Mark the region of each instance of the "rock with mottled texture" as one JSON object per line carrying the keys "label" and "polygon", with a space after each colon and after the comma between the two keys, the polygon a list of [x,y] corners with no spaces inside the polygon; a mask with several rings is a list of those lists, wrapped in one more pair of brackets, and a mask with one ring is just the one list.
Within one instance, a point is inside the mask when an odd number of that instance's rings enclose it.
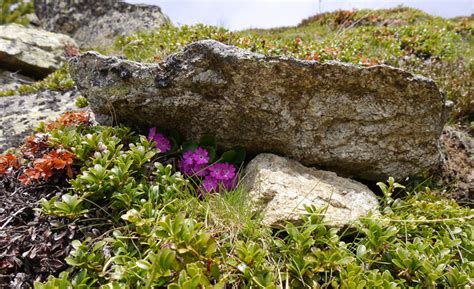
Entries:
{"label": "rock with mottled texture", "polygon": [[33,28],[29,28],[16,24],[0,25],[0,68],[11,71],[17,72],[37,78],[43,78],[61,66],[65,60],[65,46],[72,47],[77,47],[75,41],[67,35],[49,32],[39,29]]}
{"label": "rock with mottled texture", "polygon": [[48,30],[67,34],[73,37],[78,42],[81,47],[105,47],[112,46],[117,36],[127,36],[138,31],[147,31],[159,28],[164,25],[170,24],[169,18],[162,12],[160,7],[153,5],[136,5],[114,0],[93,1],[89,0],[62,1],[50,0],[34,0],[35,11],[43,28]]}
{"label": "rock with mottled texture", "polygon": [[247,165],[242,183],[249,196],[250,203],[254,204],[256,209],[262,210],[263,214],[262,222],[272,227],[277,227],[283,225],[287,222],[298,223],[302,214],[306,213],[305,206],[314,206],[323,212],[323,222],[329,226],[338,227],[353,225],[359,218],[365,216],[371,211],[377,213],[378,202],[376,197],[370,189],[361,183],[345,178],[339,177],[335,173],[306,167],[295,161],[271,154],[259,154]]}
{"label": "rock with mottled texture", "polygon": [[448,196],[462,201],[471,202],[474,200],[474,136],[468,132],[466,128],[457,128],[452,126],[448,126],[444,128],[441,138],[441,144],[442,160],[440,164],[439,176],[441,177],[442,183],[441,185],[450,188],[448,192]]}
{"label": "rock with mottled texture", "polygon": [[0,118],[0,153],[11,147],[15,147],[22,143],[24,137],[29,135],[34,127],[38,125],[40,121],[53,120],[66,111],[78,109],[75,105],[75,100],[79,94],[76,89],[67,92],[47,91],[43,91],[27,95],[0,97],[0,110],[2,114]]}
{"label": "rock with mottled texture", "polygon": [[0,93],[1,91],[10,90],[14,90],[18,89],[21,85],[27,84],[31,84],[35,82],[35,80],[26,76],[24,76],[18,73],[13,72],[0,69]]}
{"label": "rock with mottled texture", "polygon": [[159,64],[144,64],[113,57],[107,57],[91,52],[74,59],[71,64],[72,75],[81,93],[88,98],[91,108],[102,120],[115,118],[118,122],[134,127],[147,128],[155,126],[164,129],[176,129],[188,139],[195,139],[206,133],[216,136],[223,150],[238,145],[244,146],[250,155],[269,152],[290,157],[306,165],[315,165],[348,176],[371,180],[385,180],[389,175],[399,179],[434,167],[439,159],[437,144],[444,123],[446,110],[443,95],[432,80],[385,65],[362,67],[334,62],[318,62],[279,57],[269,57],[252,53],[211,40],[204,40],[187,45],[183,51],[171,56]]}

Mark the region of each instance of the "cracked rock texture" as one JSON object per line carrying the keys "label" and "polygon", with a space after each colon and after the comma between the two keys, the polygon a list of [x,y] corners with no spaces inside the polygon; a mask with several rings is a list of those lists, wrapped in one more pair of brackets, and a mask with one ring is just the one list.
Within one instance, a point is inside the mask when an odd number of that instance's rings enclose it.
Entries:
{"label": "cracked rock texture", "polygon": [[32,133],[32,129],[42,121],[53,120],[66,111],[71,110],[77,110],[75,104],[75,100],[79,95],[76,89],[67,92],[47,91],[43,91],[27,95],[0,97],[0,110],[2,113],[0,120],[0,153],[11,147],[15,147],[20,145],[25,137]]}
{"label": "cracked rock texture", "polygon": [[156,29],[162,26],[170,23],[169,18],[162,12],[160,7],[153,5],[146,5],[142,4],[136,5],[114,0],[104,0],[100,1],[84,0],[68,0],[64,1],[50,0],[34,0],[35,11],[40,21],[41,26],[47,30],[68,34],[74,38],[78,42],[81,47],[104,47],[102,48],[113,46],[116,36],[127,36],[140,30],[149,30]]}
{"label": "cracked rock texture", "polygon": [[29,28],[16,24],[9,24],[7,25],[0,25],[0,68],[15,72],[20,72],[23,74],[37,78],[43,78],[61,66],[62,63],[66,60],[65,55],[65,46],[74,47],[78,47],[73,39],[66,35],[44,31],[44,30],[33,28]]}
{"label": "cracked rock texture", "polygon": [[295,161],[271,154],[259,154],[246,167],[244,177],[242,181],[244,188],[248,191],[250,202],[263,211],[263,223],[272,227],[282,226],[287,222],[298,223],[300,215],[306,212],[304,206],[313,205],[317,208],[323,210],[323,220],[328,226],[339,227],[351,225],[359,218],[366,215],[371,211],[377,212],[378,203],[375,195],[369,188],[358,182],[337,176],[335,173],[306,167]]}
{"label": "cracked rock texture", "polygon": [[75,58],[71,63],[71,73],[82,95],[88,98],[91,108],[102,121],[109,120],[144,129],[155,126],[162,129],[176,129],[188,139],[194,139],[207,132],[216,136],[223,150],[238,145],[245,147],[250,155],[269,152],[293,158],[305,165],[315,165],[347,176],[370,180],[385,180],[389,175],[399,179],[436,167],[439,160],[438,142],[447,112],[443,95],[432,80],[388,66],[362,67],[334,62],[323,63],[279,57],[269,57],[252,53],[211,40],[204,40],[187,45],[183,51],[171,56],[159,64],[144,64],[113,57],[107,57],[91,52]]}

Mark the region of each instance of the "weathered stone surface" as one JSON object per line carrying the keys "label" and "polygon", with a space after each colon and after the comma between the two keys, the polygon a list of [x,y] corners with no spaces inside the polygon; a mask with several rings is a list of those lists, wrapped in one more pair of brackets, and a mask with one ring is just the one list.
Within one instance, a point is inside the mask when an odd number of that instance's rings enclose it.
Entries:
{"label": "weathered stone surface", "polygon": [[440,168],[439,173],[442,180],[442,185],[450,188],[449,193],[448,191],[449,196],[462,201],[472,202],[474,199],[474,137],[468,133],[466,128],[462,129],[450,126],[444,128],[441,138],[441,144],[442,160],[440,164]]}
{"label": "weathered stone surface", "polygon": [[16,90],[17,88],[23,84],[31,84],[35,82],[35,80],[31,78],[22,75],[14,72],[2,70],[0,68],[0,91],[9,90]]}
{"label": "weathered stone surface", "polygon": [[255,204],[256,208],[263,210],[263,223],[273,227],[277,227],[288,222],[297,223],[301,214],[306,212],[304,207],[313,205],[324,212],[323,221],[330,226],[340,227],[353,224],[359,217],[366,216],[370,211],[377,212],[378,203],[376,197],[372,191],[364,185],[355,181],[337,176],[335,173],[306,167],[295,161],[271,154],[259,154],[247,165],[242,183],[249,195],[250,203]]}
{"label": "weathered stone surface", "polygon": [[65,45],[73,47],[77,46],[74,40],[66,35],[49,32],[39,29],[33,28],[29,28],[16,24],[0,25],[0,68],[16,72],[19,71],[23,74],[38,78],[42,78],[58,68],[65,60]]}
{"label": "weathered stone surface", "polygon": [[166,24],[170,24],[169,18],[162,12],[160,7],[153,5],[135,5],[115,0],[92,1],[90,0],[60,1],[52,0],[34,0],[35,11],[39,18],[42,26],[48,30],[67,34],[72,36],[78,42],[81,47],[107,47],[113,45],[114,39],[118,36],[129,35],[140,30],[148,30],[158,28]]}
{"label": "weathered stone surface", "polygon": [[66,92],[46,91],[25,95],[4,97],[0,97],[0,111],[2,111],[0,119],[0,153],[9,148],[17,146],[22,143],[24,137],[29,135],[34,127],[38,125],[40,121],[54,120],[61,114],[69,110],[76,110],[75,101],[79,94],[76,89]]}
{"label": "weathered stone surface", "polygon": [[263,56],[210,40],[190,44],[180,53],[173,55],[160,64],[144,64],[113,57],[107,57],[91,52],[72,60],[72,75],[81,93],[89,99],[90,106],[95,113],[131,126],[145,128],[155,126],[165,129],[174,127],[190,140],[209,132],[216,136],[223,148],[241,145],[251,154],[269,152],[291,157],[306,165],[314,165],[346,175],[369,180],[384,180],[389,176],[403,178],[434,166],[439,160],[437,144],[444,122],[446,110],[443,96],[432,80],[387,66],[360,67],[336,62],[324,63]]}

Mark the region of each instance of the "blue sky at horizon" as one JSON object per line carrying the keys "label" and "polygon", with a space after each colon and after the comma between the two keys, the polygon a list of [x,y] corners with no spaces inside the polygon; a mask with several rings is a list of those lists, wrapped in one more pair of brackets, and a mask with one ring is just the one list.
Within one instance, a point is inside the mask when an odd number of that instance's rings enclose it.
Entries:
{"label": "blue sky at horizon", "polygon": [[155,4],[161,7],[164,13],[168,15],[173,23],[177,25],[202,23],[224,27],[233,30],[238,30],[250,28],[267,28],[296,25],[303,19],[318,13],[341,9],[388,8],[400,5],[417,8],[433,15],[445,17],[467,16],[474,13],[474,0],[418,0],[414,1],[392,0],[309,0],[258,0],[252,1],[246,0],[132,0],[126,0],[126,2],[135,3]]}

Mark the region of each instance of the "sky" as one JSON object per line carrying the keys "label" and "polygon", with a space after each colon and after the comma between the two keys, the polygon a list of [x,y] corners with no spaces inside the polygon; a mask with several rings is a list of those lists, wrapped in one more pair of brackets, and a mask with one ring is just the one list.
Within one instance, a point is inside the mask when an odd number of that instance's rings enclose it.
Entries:
{"label": "sky", "polygon": [[163,12],[169,16],[172,22],[177,25],[203,23],[210,25],[222,26],[231,30],[240,30],[250,28],[267,28],[296,25],[303,19],[318,13],[340,9],[365,8],[387,8],[402,5],[420,9],[434,15],[445,17],[466,16],[474,13],[474,0],[414,0],[410,1],[396,0],[298,0],[257,0],[253,1],[247,0],[187,0],[128,0],[125,2],[153,4],[160,6]]}

